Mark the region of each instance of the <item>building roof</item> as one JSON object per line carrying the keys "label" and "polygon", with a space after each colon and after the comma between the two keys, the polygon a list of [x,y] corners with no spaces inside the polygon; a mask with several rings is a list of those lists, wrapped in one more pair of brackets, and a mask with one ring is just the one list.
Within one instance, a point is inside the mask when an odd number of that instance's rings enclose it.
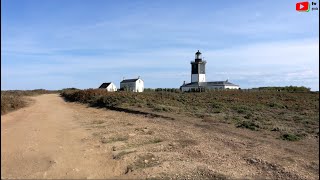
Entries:
{"label": "building roof", "polygon": [[225,85],[232,86],[239,86],[237,85],[236,85],[227,81],[214,81],[212,82],[195,82],[182,85],[181,87],[203,87],[218,86],[227,86]]}
{"label": "building roof", "polygon": [[126,83],[131,82],[135,82],[141,78],[137,78],[135,79],[125,79],[119,83]]}
{"label": "building roof", "polygon": [[110,82],[106,83],[102,83],[100,87],[98,88],[106,88],[113,82]]}

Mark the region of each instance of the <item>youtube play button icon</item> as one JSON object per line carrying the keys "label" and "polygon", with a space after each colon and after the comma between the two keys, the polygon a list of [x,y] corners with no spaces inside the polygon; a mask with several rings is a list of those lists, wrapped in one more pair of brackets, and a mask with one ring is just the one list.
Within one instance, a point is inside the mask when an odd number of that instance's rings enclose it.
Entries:
{"label": "youtube play button icon", "polygon": [[304,7],[306,7],[301,4],[299,4],[300,6],[300,10],[304,8]]}
{"label": "youtube play button icon", "polygon": [[307,12],[311,9],[310,8],[309,2],[300,2],[296,3],[296,10],[302,12]]}

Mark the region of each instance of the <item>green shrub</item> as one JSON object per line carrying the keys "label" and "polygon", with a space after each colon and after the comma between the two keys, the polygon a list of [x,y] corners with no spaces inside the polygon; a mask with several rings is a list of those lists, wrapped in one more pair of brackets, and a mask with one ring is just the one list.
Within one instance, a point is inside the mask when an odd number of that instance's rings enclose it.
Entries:
{"label": "green shrub", "polygon": [[241,114],[245,114],[251,112],[251,109],[249,107],[242,105],[238,105],[240,106],[235,106],[231,108],[237,112],[237,113]]}
{"label": "green shrub", "polygon": [[254,116],[250,113],[249,113],[243,117],[246,119],[249,119]]}
{"label": "green shrub", "polygon": [[282,133],[281,138],[282,140],[293,141],[297,141],[301,138],[298,136],[293,134],[287,133],[283,134]]}
{"label": "green shrub", "polygon": [[220,109],[224,108],[226,106],[222,103],[218,102],[214,102],[212,103],[211,104],[212,109],[213,108]]}
{"label": "green shrub", "polygon": [[268,103],[269,108],[270,107],[277,108],[283,108],[287,107],[282,104],[277,102],[272,102]]}
{"label": "green shrub", "polygon": [[239,122],[236,126],[236,127],[245,128],[252,130],[257,130],[259,129],[259,125],[258,125],[251,121],[241,121],[243,122]]}

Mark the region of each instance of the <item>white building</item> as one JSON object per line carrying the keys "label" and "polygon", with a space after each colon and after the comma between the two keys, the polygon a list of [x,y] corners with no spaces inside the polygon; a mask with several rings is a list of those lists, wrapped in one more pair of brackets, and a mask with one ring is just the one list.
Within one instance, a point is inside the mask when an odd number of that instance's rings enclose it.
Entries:
{"label": "white building", "polygon": [[191,62],[191,83],[186,84],[184,81],[184,84],[179,88],[183,91],[202,91],[205,89],[239,89],[239,86],[232,83],[228,82],[228,80],[224,81],[220,81],[206,82],[206,78],[205,69],[206,61],[202,60],[202,58],[201,53],[199,51],[195,53],[195,60]]}
{"label": "white building", "polygon": [[112,92],[117,91],[116,85],[114,83],[110,82],[108,83],[104,83],[98,88],[102,89],[106,89],[108,91]]}
{"label": "white building", "polygon": [[143,92],[144,90],[144,82],[140,77],[136,79],[124,79],[124,80],[120,82],[120,89],[126,91],[139,92]]}

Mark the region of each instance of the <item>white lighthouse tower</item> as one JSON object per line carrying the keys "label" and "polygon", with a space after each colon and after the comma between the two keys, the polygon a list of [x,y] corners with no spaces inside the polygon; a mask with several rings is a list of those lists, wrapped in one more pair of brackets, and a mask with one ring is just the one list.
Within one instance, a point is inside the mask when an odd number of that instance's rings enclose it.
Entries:
{"label": "white lighthouse tower", "polygon": [[202,58],[201,51],[200,53],[199,50],[195,53],[195,60],[193,61],[191,61],[191,83],[196,82],[206,82],[205,69],[206,61],[203,61]]}

